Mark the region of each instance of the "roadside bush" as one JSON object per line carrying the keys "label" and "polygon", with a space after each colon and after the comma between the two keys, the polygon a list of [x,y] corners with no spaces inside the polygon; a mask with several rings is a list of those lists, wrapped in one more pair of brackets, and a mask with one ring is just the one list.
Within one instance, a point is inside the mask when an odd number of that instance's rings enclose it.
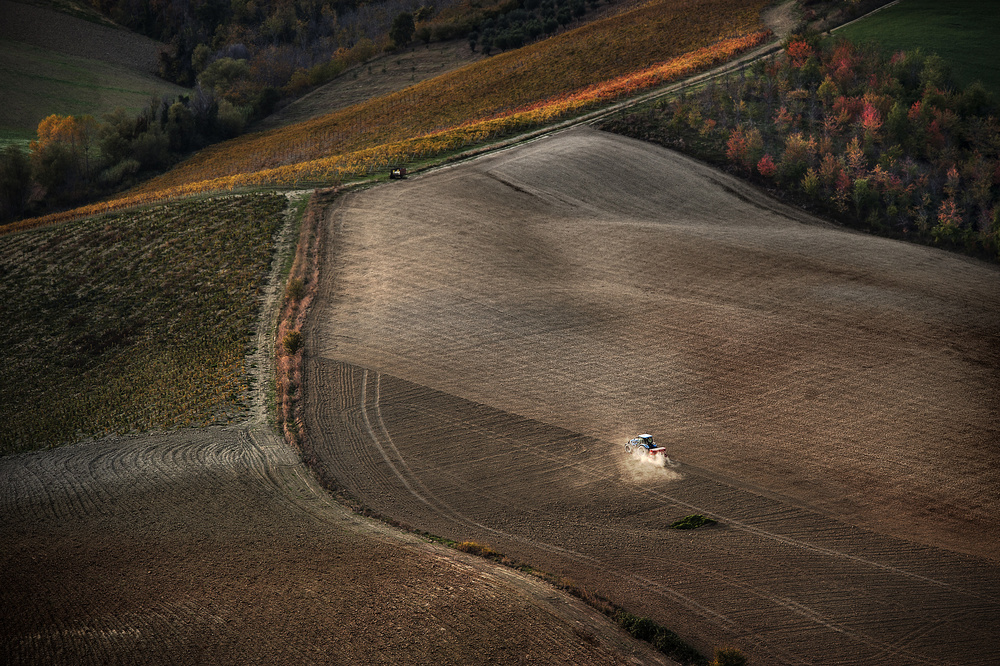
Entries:
{"label": "roadside bush", "polygon": [[460,551],[481,557],[491,559],[498,559],[503,556],[489,546],[470,541],[466,541],[455,545],[455,548]]}
{"label": "roadside bush", "polygon": [[616,618],[617,623],[631,635],[640,640],[647,642],[652,642],[657,632],[659,626],[648,617],[639,617],[621,610]]}
{"label": "roadside bush", "polygon": [[710,666],[745,666],[749,663],[747,658],[740,650],[733,648],[718,648],[715,652],[715,659],[710,664]]}
{"label": "roadside bush", "polygon": [[294,355],[301,349],[303,341],[300,331],[296,330],[292,330],[283,338],[283,346],[288,355]]}
{"label": "roadside bush", "polygon": [[639,617],[619,608],[613,615],[613,620],[624,630],[636,639],[651,643],[657,650],[683,663],[696,664],[704,664],[707,660],[692,647],[686,643],[674,632],[658,624],[647,617]]}
{"label": "roadside bush", "polygon": [[286,297],[293,301],[298,301],[304,296],[305,292],[304,281],[300,278],[295,278],[290,281],[286,289]]}

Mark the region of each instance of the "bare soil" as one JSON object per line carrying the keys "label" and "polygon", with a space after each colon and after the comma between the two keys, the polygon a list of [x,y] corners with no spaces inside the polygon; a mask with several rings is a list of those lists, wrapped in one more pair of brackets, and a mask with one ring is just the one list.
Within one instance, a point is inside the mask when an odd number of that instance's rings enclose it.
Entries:
{"label": "bare soil", "polygon": [[622,633],[599,614],[537,579],[406,535],[360,518],[331,500],[314,482],[311,474],[267,428],[200,430],[108,440],[0,459],[0,572],[0,662],[11,664],[242,664],[551,663],[670,663]]}
{"label": "bare soil", "polygon": [[280,268],[293,246],[291,219],[278,240],[278,252],[264,293],[255,350],[248,361],[256,372],[249,422],[240,426],[110,438],[47,451],[0,458],[0,662],[14,664],[303,664],[521,664],[672,664],[649,647],[630,638],[596,611],[539,579],[444,547],[363,518],[335,502],[265,421]]}
{"label": "bare soil", "polygon": [[[345,197],[333,215],[321,293],[307,329],[306,426],[325,473],[377,511],[446,537],[479,541],[579,583],[670,627],[708,653],[715,644],[735,643],[761,663],[993,663],[1000,610],[1000,468],[996,446],[1000,436],[1000,269],[930,248],[847,232],[775,202],[727,175],[661,148],[581,127],[476,160]],[[677,464],[659,469],[626,457],[622,447],[628,437],[648,430]],[[666,529],[671,522],[693,512],[717,519],[719,526],[684,532]]]}
{"label": "bare soil", "polygon": [[797,3],[793,0],[785,0],[771,6],[762,12],[761,19],[765,26],[771,30],[777,38],[783,39],[789,35],[799,22],[795,14],[799,11]]}

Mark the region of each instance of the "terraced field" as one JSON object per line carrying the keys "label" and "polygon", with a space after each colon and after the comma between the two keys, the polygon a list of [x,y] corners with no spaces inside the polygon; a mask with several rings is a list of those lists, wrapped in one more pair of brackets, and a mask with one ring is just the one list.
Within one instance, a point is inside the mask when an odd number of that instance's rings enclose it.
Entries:
{"label": "terraced field", "polygon": [[[333,214],[321,295],[307,331],[306,422],[321,470],[382,514],[453,539],[473,539],[585,585],[674,629],[707,653],[714,644],[736,643],[761,663],[991,663],[1000,603],[997,457],[1000,362],[1000,273],[995,267],[927,248],[844,232],[781,205],[728,177],[664,149],[580,128],[455,167],[346,197]],[[676,464],[660,469],[629,459],[620,447],[627,436],[649,430],[667,447]],[[696,511],[717,519],[720,525],[684,533],[666,529],[676,519]]]}

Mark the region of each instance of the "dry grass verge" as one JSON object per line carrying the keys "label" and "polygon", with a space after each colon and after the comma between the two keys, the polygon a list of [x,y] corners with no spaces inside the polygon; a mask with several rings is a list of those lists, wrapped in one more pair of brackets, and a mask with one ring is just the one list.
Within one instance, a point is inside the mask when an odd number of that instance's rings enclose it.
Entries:
{"label": "dry grass verge", "polygon": [[301,406],[298,399],[302,378],[303,344],[301,330],[308,308],[316,294],[323,241],[323,219],[327,204],[340,193],[340,188],[313,191],[301,224],[299,238],[290,268],[276,332],[276,392],[277,426],[289,444],[301,451]]}

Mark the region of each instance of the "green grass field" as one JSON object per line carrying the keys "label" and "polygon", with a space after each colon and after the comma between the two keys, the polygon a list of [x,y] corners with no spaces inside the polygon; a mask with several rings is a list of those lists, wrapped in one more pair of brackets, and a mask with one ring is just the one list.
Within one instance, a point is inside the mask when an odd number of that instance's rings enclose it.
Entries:
{"label": "green grass field", "polygon": [[151,74],[96,60],[69,55],[9,40],[0,40],[0,90],[6,91],[4,102],[0,107],[0,143],[22,142],[33,139],[39,121],[50,114],[71,115],[89,114],[98,117],[120,106],[136,114],[147,105],[152,98],[166,95],[174,97],[187,91],[183,88],[159,79]]}
{"label": "green grass field", "polygon": [[50,9],[95,24],[116,27],[114,22],[100,14],[100,12],[89,6],[85,0],[29,0],[24,4],[29,4]]}
{"label": "green grass field", "polygon": [[846,27],[836,33],[857,43],[876,42],[887,52],[920,48],[924,53],[937,53],[949,63],[956,82],[964,87],[977,79],[1000,100],[1000,69],[997,58],[996,49],[1000,33],[1000,0],[903,0],[896,5]]}
{"label": "green grass field", "polygon": [[0,337],[0,455],[67,443],[85,437],[165,427],[224,423],[243,412],[248,384],[246,356],[261,304],[258,293],[269,268],[274,238],[288,204],[283,195],[259,194],[173,203],[0,237],[0,314],[4,322]]}

